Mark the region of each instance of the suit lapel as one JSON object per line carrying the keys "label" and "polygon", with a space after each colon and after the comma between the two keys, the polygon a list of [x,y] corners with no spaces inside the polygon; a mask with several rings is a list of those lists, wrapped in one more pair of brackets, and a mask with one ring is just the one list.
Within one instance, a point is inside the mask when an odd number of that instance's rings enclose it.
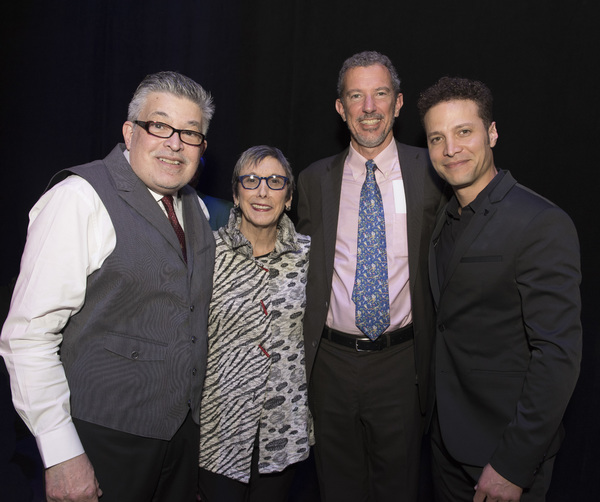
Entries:
{"label": "suit lapel", "polygon": [[[504,197],[517,182],[507,171],[496,187],[490,192],[477,210],[469,224],[455,244],[447,269],[445,278],[441,288],[440,294],[442,294],[452,276],[461,260],[467,253],[470,247],[493,216],[498,208],[497,203],[501,201]],[[442,222],[445,217],[445,211],[441,216]],[[436,225],[436,231],[439,231]]]}
{"label": "suit lapel", "polygon": [[488,197],[483,204],[473,216],[469,224],[455,244],[454,249],[449,261],[445,277],[441,289],[442,294],[461,260],[467,253],[472,244],[495,212],[496,208],[492,206]]}
{"label": "suit lapel", "polygon": [[446,205],[438,215],[435,227],[431,239],[431,244],[429,248],[429,271],[430,285],[436,308],[436,310],[439,303],[440,292],[440,288],[437,268],[436,255],[436,248],[439,238],[440,233],[446,218]]}
{"label": "suit lapel", "polygon": [[332,162],[327,168],[325,175],[322,179],[321,190],[322,220],[322,226],[324,234],[325,258],[325,264],[328,281],[326,282],[331,285],[331,280],[333,276],[333,272],[337,231],[340,199],[344,162],[349,150],[347,149],[334,158]]}
{"label": "suit lapel", "polygon": [[420,168],[417,162],[418,158],[413,155],[398,142],[396,143],[402,176],[407,208],[407,234],[409,265],[410,289],[413,294],[418,272],[418,265],[421,248],[420,247],[423,223],[424,169]]}

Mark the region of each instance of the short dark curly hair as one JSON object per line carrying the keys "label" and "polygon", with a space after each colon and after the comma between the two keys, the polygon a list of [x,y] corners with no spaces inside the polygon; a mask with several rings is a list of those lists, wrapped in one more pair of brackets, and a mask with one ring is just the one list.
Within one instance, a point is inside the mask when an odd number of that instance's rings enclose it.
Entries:
{"label": "short dark curly hair", "polygon": [[417,105],[422,123],[426,114],[430,109],[439,103],[454,100],[471,100],[477,104],[479,116],[487,129],[493,121],[493,97],[491,91],[486,85],[479,81],[456,77],[451,77],[445,76],[440,79],[433,85],[421,93]]}

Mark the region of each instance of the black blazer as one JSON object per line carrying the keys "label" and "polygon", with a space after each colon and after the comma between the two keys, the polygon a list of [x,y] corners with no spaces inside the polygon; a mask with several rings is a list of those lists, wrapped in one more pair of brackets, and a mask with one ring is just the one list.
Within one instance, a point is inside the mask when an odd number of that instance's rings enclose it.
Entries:
{"label": "black blazer", "polygon": [[[348,148],[338,155],[317,161],[300,173],[298,184],[298,232],[312,236],[307,288],[307,305],[304,321],[307,378],[309,382],[329,306],[331,291],[342,176],[345,159],[348,153]],[[431,346],[434,330],[434,314],[428,280],[427,261],[427,249],[435,221],[435,215],[442,202],[442,182],[431,166],[427,150],[396,142],[406,195],[410,287],[415,338],[415,365],[418,370],[414,380],[418,384],[421,403],[421,412],[425,413]]]}
{"label": "black blazer", "polygon": [[443,284],[439,287],[434,249],[445,220],[445,212],[441,214],[434,231],[430,253],[431,284],[437,311],[437,326],[435,356],[435,384],[438,413],[444,444],[453,457],[462,463],[479,466],[489,463],[504,477],[523,488],[531,483],[536,468],[545,457],[557,452],[562,434],[561,419],[578,378],[581,350],[579,245],[574,225],[563,211],[545,199],[518,184],[510,174],[500,172],[503,177],[478,209],[455,245]]}

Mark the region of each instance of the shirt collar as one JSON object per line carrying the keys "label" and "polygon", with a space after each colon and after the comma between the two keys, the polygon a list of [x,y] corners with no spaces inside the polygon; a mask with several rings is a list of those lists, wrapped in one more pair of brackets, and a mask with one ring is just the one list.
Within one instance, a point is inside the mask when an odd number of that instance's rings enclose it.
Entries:
{"label": "shirt collar", "polygon": [[[494,189],[500,182],[505,175],[505,171],[498,170],[497,174],[494,177],[482,191],[477,196],[472,202],[463,208],[463,210],[469,210],[476,213]],[[456,196],[454,195],[449,202],[446,209],[447,216],[456,219],[461,219],[458,210],[459,205]]]}
{"label": "shirt collar", "polygon": [[[386,178],[394,171],[400,169],[397,149],[395,140],[392,139],[389,145],[373,159],[383,177]],[[354,179],[364,178],[366,174],[366,168],[365,163],[369,160],[364,157],[353,148],[351,143],[349,153],[346,159],[346,164],[349,168]]]}
{"label": "shirt collar", "polygon": [[498,171],[492,180],[488,184],[477,196],[469,205],[473,212],[477,212],[484,202],[488,197],[504,176],[505,172],[498,170]]}

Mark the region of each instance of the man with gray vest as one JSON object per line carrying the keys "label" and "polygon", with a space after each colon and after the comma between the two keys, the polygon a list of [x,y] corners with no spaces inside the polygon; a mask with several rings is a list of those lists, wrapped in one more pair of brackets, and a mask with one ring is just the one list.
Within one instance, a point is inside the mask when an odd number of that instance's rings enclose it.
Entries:
{"label": "man with gray vest", "polygon": [[123,130],[125,143],[117,145],[105,159],[62,171],[51,180],[50,187],[31,210],[27,241],[9,313],[1,334],[0,350],[9,371],[14,405],[36,438],[45,468],[46,494],[49,501],[127,501],[194,501],[196,490],[199,406],[205,370],[207,314],[211,291],[215,245],[204,208],[194,190],[188,185],[206,148],[205,136],[214,110],[211,96],[193,80],[172,71],[146,76],[134,94]]}

